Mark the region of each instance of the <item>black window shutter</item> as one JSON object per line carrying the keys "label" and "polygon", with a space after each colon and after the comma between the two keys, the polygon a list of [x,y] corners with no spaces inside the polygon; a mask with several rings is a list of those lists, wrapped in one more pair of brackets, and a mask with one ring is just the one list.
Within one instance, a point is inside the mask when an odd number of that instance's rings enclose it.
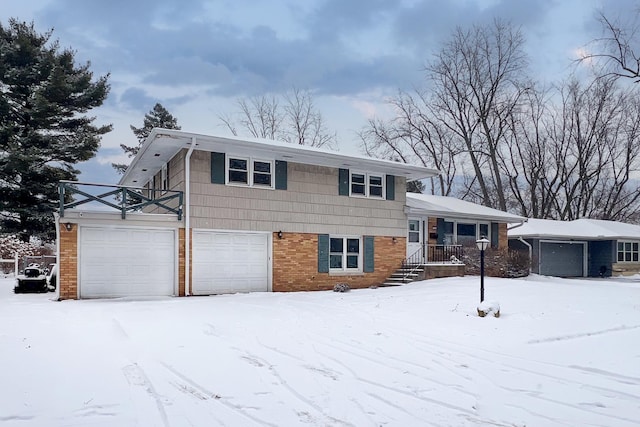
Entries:
{"label": "black window shutter", "polygon": [[275,188],[279,190],[287,190],[287,161],[275,161]]}
{"label": "black window shutter", "polygon": [[444,218],[437,218],[437,244],[441,244],[440,245],[444,244],[445,230],[445,224]]}
{"label": "black window shutter", "polygon": [[348,196],[349,194],[349,170],[347,169],[339,169],[339,195],[344,196]]}
{"label": "black window shutter", "polygon": [[389,200],[395,200],[395,176],[393,175],[386,175],[386,199]]}
{"label": "black window shutter", "polygon": [[363,272],[368,273],[374,272],[375,267],[374,262],[374,236],[364,236],[364,265]]}
{"label": "black window shutter", "polygon": [[498,248],[499,244],[499,223],[492,222],[491,225],[491,247],[494,248]]}
{"label": "black window shutter", "polygon": [[330,238],[328,234],[319,234],[318,237],[318,273],[329,273],[329,248]]}
{"label": "black window shutter", "polygon": [[225,153],[211,152],[211,183],[218,184],[225,184]]}

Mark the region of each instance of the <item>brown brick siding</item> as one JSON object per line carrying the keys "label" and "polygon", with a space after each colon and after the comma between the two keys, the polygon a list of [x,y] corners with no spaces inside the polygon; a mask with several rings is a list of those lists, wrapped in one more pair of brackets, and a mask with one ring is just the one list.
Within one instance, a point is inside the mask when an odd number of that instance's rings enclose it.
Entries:
{"label": "brown brick siding", "polygon": [[397,237],[395,244],[393,237],[383,237],[375,236],[374,241],[374,263],[375,271],[371,273],[364,273],[357,275],[331,275],[327,273],[318,273],[318,235],[305,233],[288,233],[284,232],[282,239],[278,238],[277,233],[273,233],[273,273],[272,288],[274,292],[297,291],[330,290],[338,283],[348,283],[351,288],[363,288],[381,285],[399,267],[406,254],[406,239]]}
{"label": "brown brick siding", "polygon": [[499,223],[499,229],[498,234],[499,244],[498,248],[501,249],[505,249],[505,251],[508,247],[507,223]]}
{"label": "brown brick siding", "polygon": [[60,239],[59,270],[59,280],[60,284],[59,295],[59,299],[77,299],[78,295],[78,280],[77,276],[78,262],[78,252],[77,248],[78,236],[78,224],[73,224],[72,230],[68,232],[64,225],[60,223]]}
{"label": "brown brick siding", "polygon": [[[426,231],[427,233],[428,238],[428,242],[426,242],[430,245],[434,245],[437,244],[437,218],[435,217],[429,217],[428,220],[428,226]],[[436,237],[432,237],[431,233],[435,233],[434,236]]]}

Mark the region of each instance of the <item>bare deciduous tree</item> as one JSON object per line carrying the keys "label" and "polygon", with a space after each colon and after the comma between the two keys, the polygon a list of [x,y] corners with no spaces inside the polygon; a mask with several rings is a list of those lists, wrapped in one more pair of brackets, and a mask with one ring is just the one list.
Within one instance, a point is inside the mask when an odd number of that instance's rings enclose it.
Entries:
{"label": "bare deciduous tree", "polygon": [[614,20],[600,13],[598,19],[602,28],[603,35],[587,45],[587,49],[595,51],[587,51],[577,60],[581,63],[593,65],[598,68],[595,73],[601,76],[630,78],[635,82],[640,82],[640,58],[637,52],[640,47],[639,20],[639,11],[636,11],[628,21],[623,23],[618,20]]}
{"label": "bare deciduous tree", "polygon": [[407,163],[419,163],[424,166],[436,168],[441,171],[441,175],[430,179],[430,193],[435,194],[448,195],[452,192],[456,169],[455,157],[460,151],[450,131],[445,127],[438,124],[431,118],[430,103],[423,93],[416,91],[414,95],[401,92],[389,101],[396,112],[396,117],[387,123],[378,119],[370,119],[368,125],[359,134],[367,155],[401,161]]}
{"label": "bare deciduous tree", "polygon": [[314,104],[312,93],[294,88],[281,97],[274,95],[265,95],[248,98],[241,98],[237,100],[239,111],[232,114],[223,115],[219,117],[223,124],[235,135],[246,134],[253,137],[276,140],[281,140],[292,143],[317,147],[325,147],[336,148],[337,136],[328,130],[323,117]]}

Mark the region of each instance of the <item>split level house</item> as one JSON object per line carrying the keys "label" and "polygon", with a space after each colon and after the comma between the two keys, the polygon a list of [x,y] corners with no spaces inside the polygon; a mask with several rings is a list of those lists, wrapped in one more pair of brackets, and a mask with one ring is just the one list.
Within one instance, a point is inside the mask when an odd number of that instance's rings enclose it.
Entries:
{"label": "split level house", "polygon": [[[415,195],[406,193],[406,182],[437,176],[437,170],[384,160],[268,140],[202,135],[175,130],[153,129],[115,188],[90,198],[118,195],[117,201],[104,203],[114,209],[80,209],[85,200],[78,201],[77,196],[88,196],[77,183],[61,183],[61,207],[57,221],[60,269],[58,290],[60,299],[136,296],[199,295],[261,291],[298,291],[327,290],[342,282],[354,288],[383,285],[408,260],[416,264],[454,265],[451,256],[460,255],[462,245],[486,235],[495,247],[507,247],[506,223],[525,219],[450,197]],[[464,270],[448,271],[430,277],[464,274]]]}
{"label": "split level house", "polygon": [[590,277],[640,274],[640,226],[621,222],[583,218],[571,221],[530,219],[520,227],[512,227],[508,233],[510,248],[530,251],[532,264],[532,272],[543,275],[562,277]]}
{"label": "split level house", "polygon": [[[125,188],[138,187],[143,213],[80,210],[77,202],[62,208],[58,220],[60,276],[59,296],[63,299],[152,295],[199,295],[259,291],[303,291],[332,289],[336,283],[348,283],[352,289],[380,285],[399,267],[406,256],[407,216],[405,212],[407,181],[437,176],[437,170],[310,147],[264,140],[202,135],[175,130],[153,129],[119,183],[123,192],[119,199],[131,199]],[[77,187],[67,183],[62,190],[63,201],[68,201],[68,192]]]}

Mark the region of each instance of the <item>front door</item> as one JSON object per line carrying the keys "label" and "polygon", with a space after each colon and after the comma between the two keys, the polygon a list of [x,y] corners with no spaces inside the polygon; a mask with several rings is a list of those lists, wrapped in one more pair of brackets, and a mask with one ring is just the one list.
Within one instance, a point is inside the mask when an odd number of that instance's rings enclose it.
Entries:
{"label": "front door", "polygon": [[[423,230],[424,222],[421,218],[411,218],[411,216],[408,220],[407,250],[407,258],[413,257],[414,255],[418,256],[419,251],[422,247],[424,236]],[[419,255],[420,257],[419,261],[422,262],[422,255]]]}

